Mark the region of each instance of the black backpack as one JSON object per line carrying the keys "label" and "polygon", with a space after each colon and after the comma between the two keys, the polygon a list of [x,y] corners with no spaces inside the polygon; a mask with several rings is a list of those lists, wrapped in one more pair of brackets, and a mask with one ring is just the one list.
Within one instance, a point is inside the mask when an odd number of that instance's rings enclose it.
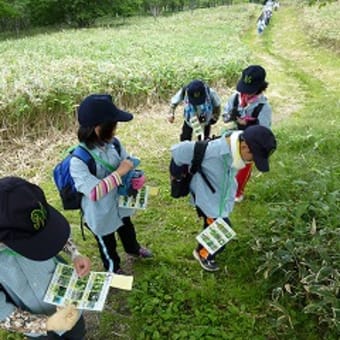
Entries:
{"label": "black backpack", "polygon": [[[264,105],[263,103],[259,103],[254,109],[252,113],[251,112],[251,117],[255,119],[254,120],[250,122],[250,120],[247,125],[241,125],[237,124],[238,131],[239,130],[244,130],[248,127],[252,125],[257,125],[259,124],[258,117]],[[233,107],[230,114],[230,120],[236,121],[238,116],[240,118],[240,114],[238,110],[239,100],[239,96],[237,93],[234,98],[233,105]]]}
{"label": "black backpack", "polygon": [[215,193],[215,190],[202,170],[201,166],[207,146],[208,146],[208,141],[207,140],[203,141],[199,141],[195,142],[193,158],[191,166],[187,165],[178,166],[173,159],[171,159],[169,168],[170,172],[171,190],[171,197],[176,198],[184,197],[188,195],[190,191],[190,183],[193,176],[196,172],[200,173],[203,179],[213,193]]}

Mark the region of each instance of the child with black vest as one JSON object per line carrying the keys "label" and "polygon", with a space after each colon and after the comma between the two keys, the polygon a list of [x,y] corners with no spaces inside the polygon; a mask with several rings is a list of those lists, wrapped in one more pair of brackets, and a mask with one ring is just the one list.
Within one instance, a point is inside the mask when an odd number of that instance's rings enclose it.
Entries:
{"label": "child with black vest", "polygon": [[[210,137],[211,125],[215,124],[218,120],[221,112],[221,102],[219,97],[215,90],[211,88],[201,80],[193,80],[187,85],[180,89],[171,99],[171,103],[170,112],[168,116],[168,122],[173,123],[175,119],[175,109],[182,101],[184,105],[183,114],[184,120],[180,137],[180,141],[191,140],[193,132],[197,135],[197,139],[206,139]],[[202,131],[201,135],[197,130]]]}
{"label": "child with black vest", "polygon": [[[229,129],[246,130],[249,126],[260,125],[271,129],[272,115],[272,109],[263,92],[265,91],[268,86],[265,69],[259,65],[252,65],[242,70],[242,75],[237,84],[237,92],[230,96],[224,108],[223,119]],[[238,172],[237,177],[238,186],[235,198],[235,202],[240,202],[243,200],[245,187],[251,175],[252,167],[251,162]]]}

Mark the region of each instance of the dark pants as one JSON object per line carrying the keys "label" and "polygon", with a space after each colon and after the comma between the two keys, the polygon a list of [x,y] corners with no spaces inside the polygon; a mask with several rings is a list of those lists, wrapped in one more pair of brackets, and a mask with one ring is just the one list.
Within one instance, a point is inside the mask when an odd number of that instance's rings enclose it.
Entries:
{"label": "dark pants", "polygon": [[[182,128],[182,132],[180,136],[180,141],[191,140],[192,138],[193,129],[184,121]],[[210,124],[204,127],[204,138],[205,140],[209,138],[210,133],[211,129],[211,125]]]}
{"label": "dark pants", "polygon": [[[98,244],[101,257],[104,267],[107,271],[116,272],[120,267],[120,258],[116,250],[117,244],[115,235],[116,231],[112,233],[104,236],[100,236],[94,235],[96,239]],[[117,232],[124,248],[125,252],[130,254],[137,255],[139,254],[140,244],[137,242],[135,229],[130,217],[124,217],[122,220],[124,224],[119,228],[118,228]]]}
{"label": "dark pants", "polygon": [[[203,229],[206,229],[215,219],[207,217],[199,207],[196,207],[197,215],[203,219]],[[213,254],[209,254],[206,258],[209,260],[213,260],[217,254],[221,253],[224,250],[225,246],[223,246],[216,252],[212,255]],[[196,249],[200,254],[200,251],[205,248],[200,244],[199,243]],[[223,218],[223,220],[231,226],[231,224],[229,218]]]}
{"label": "dark pants", "polygon": [[85,339],[85,332],[86,334],[85,326],[85,322],[83,316],[81,316],[81,317],[73,328],[69,331],[65,333],[61,336],[53,332],[48,332],[46,336],[34,337],[27,337],[27,339],[36,340],[53,340],[57,339],[70,340],[81,340]]}

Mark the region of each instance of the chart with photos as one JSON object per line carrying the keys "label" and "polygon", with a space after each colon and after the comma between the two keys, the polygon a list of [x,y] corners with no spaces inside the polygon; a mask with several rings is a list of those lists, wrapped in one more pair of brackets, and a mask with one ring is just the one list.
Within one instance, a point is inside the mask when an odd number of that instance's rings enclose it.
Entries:
{"label": "chart with photos", "polygon": [[76,308],[97,311],[102,311],[106,300],[112,278],[112,273],[102,272],[92,272],[87,276],[83,278],[78,277],[73,267],[71,266],[59,263],[57,266],[46,293],[44,299],[45,302],[59,306],[64,306],[72,303]]}
{"label": "chart with photos", "polygon": [[119,207],[123,208],[142,209],[142,210],[146,209],[148,200],[149,192],[149,186],[145,186],[140,189],[135,197],[133,196],[120,196],[119,199]]}
{"label": "chart with photos", "polygon": [[196,239],[210,254],[214,254],[218,250],[236,236],[236,234],[232,228],[221,218],[218,218],[198,235],[197,235]]}
{"label": "chart with photos", "polygon": [[204,135],[202,126],[199,121],[196,115],[190,118],[190,122],[192,126],[193,130],[194,133],[197,138],[199,137],[203,138],[203,134]]}

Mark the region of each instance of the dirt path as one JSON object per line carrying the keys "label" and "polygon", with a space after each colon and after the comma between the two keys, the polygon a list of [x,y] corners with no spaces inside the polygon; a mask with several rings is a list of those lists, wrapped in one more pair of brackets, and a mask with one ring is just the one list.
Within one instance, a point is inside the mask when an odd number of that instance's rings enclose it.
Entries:
{"label": "dirt path", "polygon": [[301,20],[302,15],[296,7],[286,7],[282,6],[278,11],[274,12],[271,22],[262,35],[258,35],[254,27],[245,37],[244,41],[251,49],[254,54],[254,63],[258,62],[266,68],[270,85],[267,91],[267,94],[274,109],[273,122],[278,124],[282,124],[286,118],[302,110],[309,101],[311,97],[317,97],[319,103],[324,95],[326,100],[327,95],[338,96],[339,92],[340,66],[340,60],[326,48],[312,46],[311,42],[308,37],[304,32],[305,29]]}

